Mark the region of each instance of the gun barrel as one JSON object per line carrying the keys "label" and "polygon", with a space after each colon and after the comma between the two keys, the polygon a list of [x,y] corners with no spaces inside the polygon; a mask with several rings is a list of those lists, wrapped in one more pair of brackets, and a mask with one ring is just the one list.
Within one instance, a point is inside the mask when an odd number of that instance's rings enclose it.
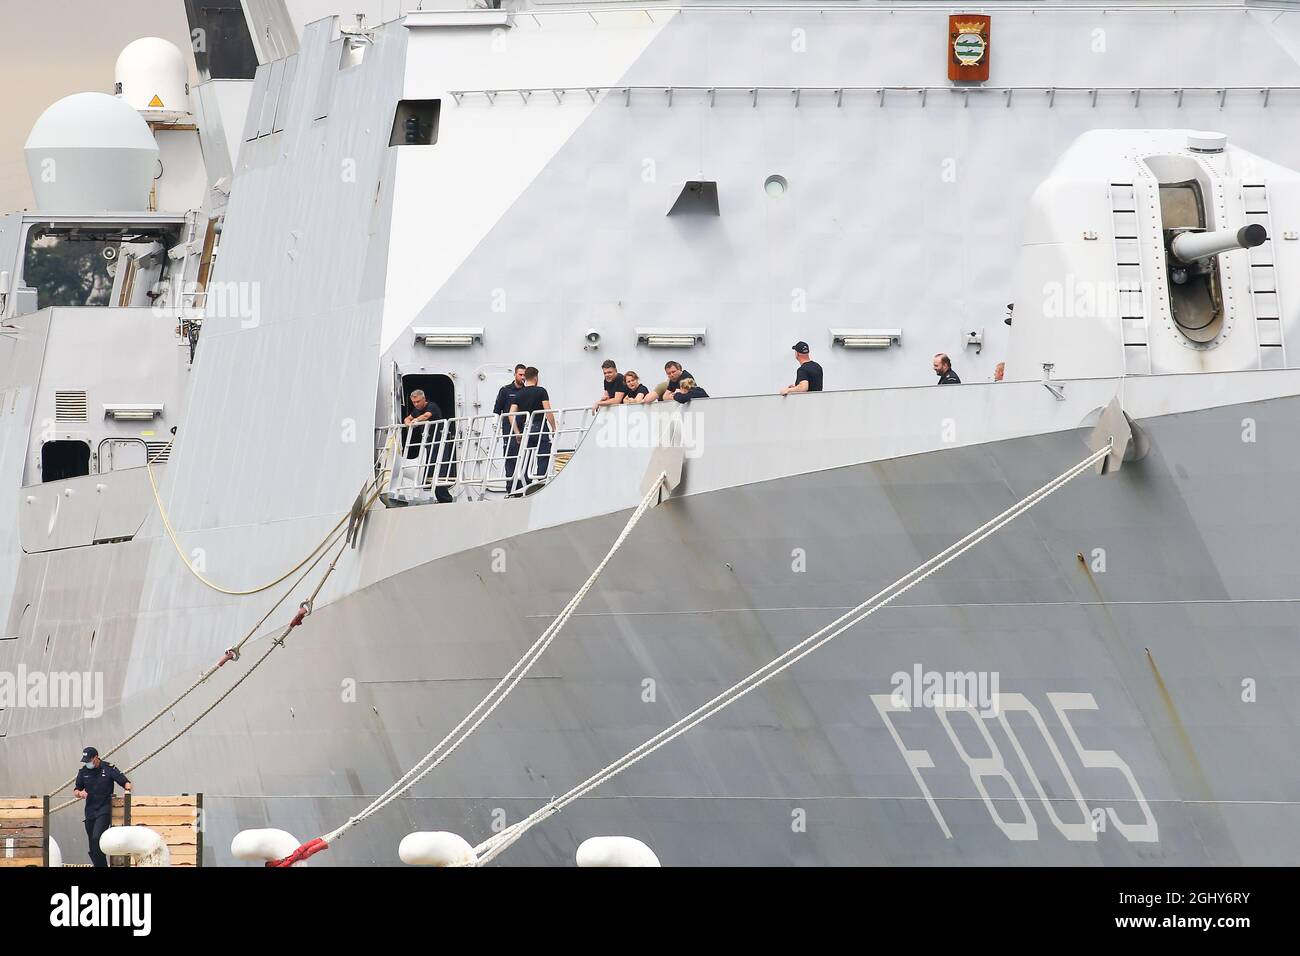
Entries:
{"label": "gun barrel", "polygon": [[1197,260],[1236,249],[1252,248],[1260,245],[1268,238],[1264,226],[1257,224],[1251,224],[1236,230],[1219,230],[1207,232],[1184,232],[1175,237],[1171,243],[1171,249],[1175,257],[1186,265]]}

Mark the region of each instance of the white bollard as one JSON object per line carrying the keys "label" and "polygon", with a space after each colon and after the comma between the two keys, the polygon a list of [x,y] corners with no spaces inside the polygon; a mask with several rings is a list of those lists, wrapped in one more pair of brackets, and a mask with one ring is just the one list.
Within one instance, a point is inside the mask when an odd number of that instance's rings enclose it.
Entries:
{"label": "white bollard", "polygon": [[100,850],[108,856],[130,855],[137,866],[170,866],[170,851],[160,834],[148,827],[132,825],[111,827],[104,832],[100,840]]}
{"label": "white bollard", "polygon": [[590,837],[580,845],[577,851],[576,862],[579,867],[658,867],[662,865],[650,847],[641,841],[630,837],[620,836]]}
{"label": "white bollard", "polygon": [[412,865],[431,866],[471,865],[477,860],[472,846],[459,835],[445,831],[419,831],[406,835],[399,844],[398,854],[402,862]]}
{"label": "white bollard", "polygon": [[49,867],[63,867],[63,861],[60,847],[55,839],[51,836],[49,839]]}
{"label": "white bollard", "polygon": [[[231,843],[231,854],[238,860],[264,862],[286,858],[300,847],[300,841],[287,831],[272,828],[243,830],[236,834]],[[295,866],[306,865],[304,861],[293,865]]]}

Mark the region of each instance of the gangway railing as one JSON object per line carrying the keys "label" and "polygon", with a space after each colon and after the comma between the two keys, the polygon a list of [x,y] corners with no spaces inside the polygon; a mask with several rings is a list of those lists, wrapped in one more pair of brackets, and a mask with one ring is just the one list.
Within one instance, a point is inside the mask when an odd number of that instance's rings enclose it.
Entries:
{"label": "gangway railing", "polygon": [[479,501],[489,498],[529,495],[552,480],[592,426],[597,412],[589,406],[500,415],[490,414],[384,426],[375,430],[378,469],[392,469],[382,498],[389,504],[420,504],[449,499]]}

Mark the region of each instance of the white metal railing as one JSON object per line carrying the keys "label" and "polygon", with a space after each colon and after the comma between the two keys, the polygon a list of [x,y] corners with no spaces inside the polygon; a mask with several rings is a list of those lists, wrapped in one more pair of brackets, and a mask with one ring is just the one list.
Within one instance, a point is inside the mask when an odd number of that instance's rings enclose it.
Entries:
{"label": "white metal railing", "polygon": [[1274,94],[1300,93],[1300,87],[1284,85],[1262,86],[1010,86],[844,86],[840,87],[648,85],[621,85],[607,86],[546,87],[449,90],[457,106],[462,106],[473,96],[493,107],[500,96],[529,106],[537,94],[541,101],[564,105],[566,95],[585,96],[594,104],[601,94],[623,97],[624,105],[630,107],[635,94],[638,103],[657,103],[672,108],[675,94],[679,100],[690,95],[706,97],[708,106],[713,107],[719,97],[742,96],[754,107],[762,103],[789,103],[798,109],[803,99],[832,97],[837,108],[856,102],[874,102],[879,108],[894,102],[915,103],[924,109],[929,96],[961,95],[964,106],[968,106],[972,97],[1003,96],[1003,105],[1009,109],[1016,93],[1023,99],[1034,94],[1045,97],[1049,108],[1054,107],[1057,97],[1087,96],[1092,107],[1098,106],[1098,98],[1126,97],[1136,110],[1146,95],[1149,106],[1152,96],[1174,96],[1176,106],[1182,109],[1185,96],[1208,96],[1222,110],[1228,105],[1230,94],[1235,101],[1248,94],[1266,108]]}
{"label": "white metal railing", "polygon": [[481,415],[385,426],[377,429],[377,467],[391,470],[384,497],[388,502],[413,504],[452,499],[471,500],[527,494],[548,483],[558,471],[560,458],[574,451],[595,420],[595,411],[588,406],[527,413]]}

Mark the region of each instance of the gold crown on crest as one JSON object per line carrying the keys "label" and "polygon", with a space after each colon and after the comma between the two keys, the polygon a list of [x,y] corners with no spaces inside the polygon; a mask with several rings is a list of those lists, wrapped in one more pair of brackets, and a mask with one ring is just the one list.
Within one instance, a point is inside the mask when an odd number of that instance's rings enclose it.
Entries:
{"label": "gold crown on crest", "polygon": [[955,30],[960,33],[981,33],[986,28],[986,24],[981,21],[962,21],[958,20],[954,22]]}

